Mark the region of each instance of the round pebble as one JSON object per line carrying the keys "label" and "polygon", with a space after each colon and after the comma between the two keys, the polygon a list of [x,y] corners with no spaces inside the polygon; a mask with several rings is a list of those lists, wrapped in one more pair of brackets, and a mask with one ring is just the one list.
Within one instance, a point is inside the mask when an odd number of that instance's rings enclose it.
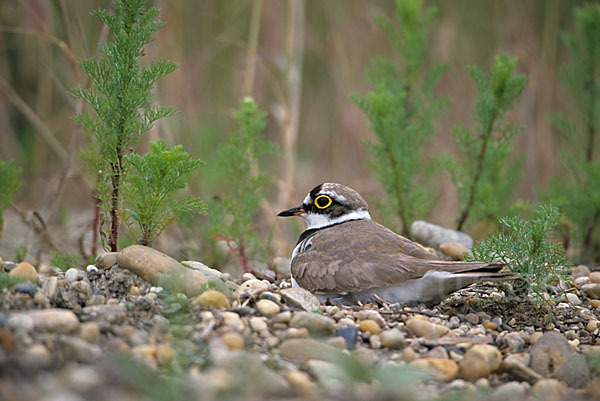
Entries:
{"label": "round pebble", "polygon": [[229,349],[234,350],[240,350],[244,349],[245,345],[245,341],[242,335],[236,332],[227,332],[220,336],[221,340]]}
{"label": "round pebble", "polygon": [[9,276],[20,277],[25,279],[34,280],[34,281],[38,279],[38,275],[36,270],[33,265],[27,262],[21,262],[13,269],[9,272]]}
{"label": "round pebble", "polygon": [[380,326],[374,321],[370,319],[366,319],[368,320],[364,320],[359,323],[359,329],[364,332],[368,332],[372,334],[378,334],[382,331],[381,330]]}
{"label": "round pebble", "polygon": [[277,314],[280,312],[280,308],[278,304],[271,300],[267,299],[261,299],[256,302],[256,307],[259,313],[264,316],[272,316]]}
{"label": "round pebble", "polygon": [[214,290],[207,290],[197,297],[191,302],[191,305],[194,306],[198,305],[219,308],[228,308],[230,305],[229,301],[226,296],[222,293],[218,291]]}

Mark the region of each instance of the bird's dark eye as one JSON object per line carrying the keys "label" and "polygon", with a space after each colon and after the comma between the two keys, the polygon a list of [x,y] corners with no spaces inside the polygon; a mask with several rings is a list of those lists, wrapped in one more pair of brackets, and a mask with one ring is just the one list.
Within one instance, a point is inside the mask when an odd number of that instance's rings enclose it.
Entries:
{"label": "bird's dark eye", "polygon": [[332,200],[329,196],[325,195],[320,195],[315,199],[314,203],[318,209],[324,209],[330,206],[332,202]]}

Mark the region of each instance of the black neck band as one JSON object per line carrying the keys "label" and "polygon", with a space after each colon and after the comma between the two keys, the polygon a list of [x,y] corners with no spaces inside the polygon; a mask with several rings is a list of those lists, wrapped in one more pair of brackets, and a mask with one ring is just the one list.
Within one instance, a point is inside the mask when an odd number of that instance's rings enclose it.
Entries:
{"label": "black neck band", "polygon": [[352,221],[363,220],[362,218],[358,218],[360,219],[355,219],[347,220],[329,225],[321,227],[316,228],[308,229],[301,233],[301,234],[296,244],[297,245],[304,240],[312,236],[317,232],[321,230],[336,226],[342,224]]}

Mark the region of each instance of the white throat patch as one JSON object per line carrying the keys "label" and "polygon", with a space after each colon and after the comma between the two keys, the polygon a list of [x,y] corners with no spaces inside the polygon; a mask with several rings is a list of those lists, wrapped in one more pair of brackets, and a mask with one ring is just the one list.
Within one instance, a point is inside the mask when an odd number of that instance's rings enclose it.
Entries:
{"label": "white throat patch", "polygon": [[355,220],[366,219],[370,220],[371,218],[367,210],[357,210],[332,219],[328,215],[309,213],[304,213],[300,215],[305,221],[307,226],[306,229],[316,229],[325,227],[336,224],[342,223],[346,221]]}

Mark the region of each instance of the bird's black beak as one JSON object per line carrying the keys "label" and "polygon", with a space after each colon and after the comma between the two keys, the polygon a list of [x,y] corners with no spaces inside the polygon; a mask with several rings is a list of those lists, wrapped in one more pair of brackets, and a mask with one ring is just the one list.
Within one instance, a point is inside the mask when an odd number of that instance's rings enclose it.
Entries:
{"label": "bird's black beak", "polygon": [[304,210],[302,205],[296,207],[285,210],[279,213],[278,216],[283,217],[295,216],[299,216],[300,214],[305,213],[305,210]]}

